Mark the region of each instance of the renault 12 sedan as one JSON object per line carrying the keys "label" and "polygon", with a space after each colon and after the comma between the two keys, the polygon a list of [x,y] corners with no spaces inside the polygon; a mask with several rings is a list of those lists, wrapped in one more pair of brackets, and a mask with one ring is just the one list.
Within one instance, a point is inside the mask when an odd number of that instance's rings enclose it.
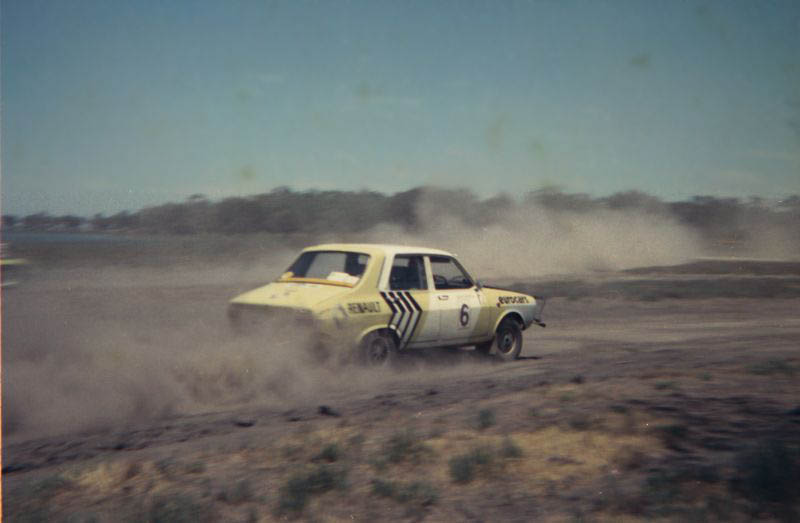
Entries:
{"label": "renault 12 sedan", "polygon": [[315,329],[324,346],[337,346],[355,354],[363,363],[376,364],[389,360],[399,351],[437,347],[473,346],[485,353],[493,352],[506,361],[519,358],[523,342],[522,331],[534,324],[544,327],[541,318],[544,299],[508,290],[484,286],[470,275],[452,254],[437,249],[381,244],[326,244],[306,248],[276,281],[237,296],[229,303],[229,316],[234,325],[257,322],[267,314],[286,315],[299,325]]}

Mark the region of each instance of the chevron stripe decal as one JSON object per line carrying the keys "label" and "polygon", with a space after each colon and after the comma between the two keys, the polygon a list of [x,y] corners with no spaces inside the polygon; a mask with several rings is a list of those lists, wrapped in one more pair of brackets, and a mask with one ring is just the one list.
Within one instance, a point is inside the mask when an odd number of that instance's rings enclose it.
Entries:
{"label": "chevron stripe decal", "polygon": [[393,313],[389,321],[388,328],[394,330],[398,337],[399,341],[399,350],[404,349],[412,338],[415,332],[422,314],[422,309],[413,297],[408,291],[392,291],[388,292],[380,292],[381,296],[390,308]]}
{"label": "chevron stripe decal", "polygon": [[406,292],[406,297],[409,301],[411,305],[415,309],[416,313],[414,320],[413,326],[410,331],[408,336],[408,340],[412,339],[419,323],[420,317],[421,319],[422,309],[410,293]]}

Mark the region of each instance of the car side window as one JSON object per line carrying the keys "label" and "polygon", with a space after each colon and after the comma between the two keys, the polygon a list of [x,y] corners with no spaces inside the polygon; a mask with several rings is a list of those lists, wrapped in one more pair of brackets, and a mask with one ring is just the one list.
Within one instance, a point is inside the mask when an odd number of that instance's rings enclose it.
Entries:
{"label": "car side window", "polygon": [[427,280],[423,258],[422,256],[406,255],[398,255],[394,258],[389,278],[389,286],[391,290],[423,290],[427,289]]}
{"label": "car side window", "polygon": [[473,284],[472,280],[454,259],[448,257],[438,256],[431,256],[430,260],[435,288],[438,290],[471,288]]}

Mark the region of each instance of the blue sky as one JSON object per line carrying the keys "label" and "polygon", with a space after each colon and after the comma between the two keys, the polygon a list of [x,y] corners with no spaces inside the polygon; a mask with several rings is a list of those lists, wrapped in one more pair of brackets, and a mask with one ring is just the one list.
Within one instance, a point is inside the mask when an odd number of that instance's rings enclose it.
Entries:
{"label": "blue sky", "polygon": [[634,188],[670,200],[698,194],[777,197],[800,192],[800,1],[517,1],[497,2],[447,1],[72,1],[0,0],[3,213],[114,213],[203,193],[212,199],[265,192],[277,186],[394,192],[425,184],[470,188],[483,197],[504,192],[514,195],[549,184],[597,196]]}

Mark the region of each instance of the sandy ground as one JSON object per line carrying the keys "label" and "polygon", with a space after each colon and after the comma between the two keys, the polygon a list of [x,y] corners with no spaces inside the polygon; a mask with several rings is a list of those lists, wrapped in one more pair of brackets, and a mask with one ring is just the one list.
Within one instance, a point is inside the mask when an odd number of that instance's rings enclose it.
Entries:
{"label": "sandy ground", "polygon": [[153,269],[45,273],[3,293],[3,511],[8,521],[265,521],[296,518],[318,521],[362,520],[496,521],[653,520],[687,521],[792,520],[798,517],[800,466],[800,302],[797,267],[761,271],[711,263],[712,267],[604,275],[603,281],[547,280],[515,283],[520,288],[546,287],[551,297],[544,315],[549,327],[526,330],[522,359],[508,364],[464,350],[443,350],[404,355],[396,366],[385,370],[314,365],[302,355],[303,333],[290,333],[270,324],[261,335],[239,340],[228,333],[224,312],[227,299],[253,284],[249,281],[204,282],[202,276],[155,282],[146,275]]}

